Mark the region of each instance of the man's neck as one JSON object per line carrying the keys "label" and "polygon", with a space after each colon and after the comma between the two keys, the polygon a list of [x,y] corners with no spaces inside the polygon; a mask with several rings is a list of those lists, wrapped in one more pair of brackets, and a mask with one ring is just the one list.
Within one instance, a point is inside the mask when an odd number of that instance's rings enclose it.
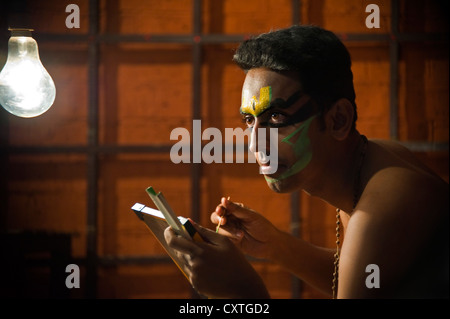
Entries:
{"label": "man's neck", "polygon": [[355,131],[344,141],[338,143],[334,149],[329,153],[333,154],[324,162],[323,169],[319,173],[321,176],[320,180],[322,185],[311,195],[317,196],[334,206],[350,214],[354,210],[355,198],[361,194],[355,194],[355,183],[359,183],[358,178],[364,165],[361,161],[361,154],[363,145],[363,141],[359,132]]}

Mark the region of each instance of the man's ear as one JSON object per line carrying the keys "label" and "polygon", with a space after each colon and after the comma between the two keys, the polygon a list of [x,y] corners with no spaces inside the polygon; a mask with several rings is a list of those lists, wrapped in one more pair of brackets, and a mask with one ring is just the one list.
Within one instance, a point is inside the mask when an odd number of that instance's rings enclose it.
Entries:
{"label": "man's ear", "polygon": [[326,128],[331,134],[334,138],[340,141],[344,140],[348,136],[351,131],[353,124],[353,119],[355,115],[353,106],[349,100],[343,98],[335,102],[330,109],[326,112],[325,117]]}

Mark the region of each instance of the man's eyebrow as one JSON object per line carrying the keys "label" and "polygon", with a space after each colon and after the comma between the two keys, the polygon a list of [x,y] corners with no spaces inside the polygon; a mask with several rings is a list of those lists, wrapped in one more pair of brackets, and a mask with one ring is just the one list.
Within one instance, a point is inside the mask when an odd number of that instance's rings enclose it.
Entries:
{"label": "man's eyebrow", "polygon": [[313,115],[315,105],[313,101],[313,100],[310,99],[299,109],[297,111],[290,115],[290,117],[287,123],[292,124],[305,121],[307,119],[311,116]]}
{"label": "man's eyebrow", "polygon": [[[299,90],[295,92],[286,100],[285,100],[281,98],[277,98],[270,102],[268,107],[264,109],[265,110],[256,116],[258,117],[269,111],[274,108],[280,108],[285,109],[291,106],[299,100],[303,95],[301,91],[302,90]],[[239,111],[243,115],[255,115],[244,111]]]}
{"label": "man's eyebrow", "polygon": [[270,102],[268,107],[262,112],[257,116],[260,116],[274,108],[280,108],[285,109],[291,106],[297,102],[303,95],[301,91],[299,90],[292,94],[285,102],[285,100],[281,98],[277,98]]}
{"label": "man's eyebrow", "polygon": [[269,106],[267,109],[275,107],[283,108],[287,108],[291,106],[295,103],[302,97],[302,93],[301,90],[299,90],[294,93],[286,100],[285,100],[281,98],[277,98],[270,102]]}
{"label": "man's eyebrow", "polygon": [[[264,109],[265,110],[260,113],[261,114],[256,115],[256,117],[258,117],[264,114],[274,108],[278,106],[274,105],[273,106],[271,102],[268,107]],[[243,115],[250,115],[255,116],[255,114],[254,114],[240,110],[240,114]]]}

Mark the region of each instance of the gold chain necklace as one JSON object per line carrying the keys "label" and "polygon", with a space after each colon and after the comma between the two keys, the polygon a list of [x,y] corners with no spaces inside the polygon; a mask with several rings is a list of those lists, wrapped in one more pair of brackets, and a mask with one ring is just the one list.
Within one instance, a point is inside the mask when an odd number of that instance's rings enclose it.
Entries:
{"label": "gold chain necklace", "polygon": [[[341,223],[340,214],[340,210],[338,207],[336,210],[336,252],[334,255],[334,268],[332,286],[332,295],[333,299],[337,299],[337,292],[339,271],[340,251],[340,227]],[[362,140],[363,144],[360,155],[360,161],[358,167],[357,174],[354,183],[353,201],[353,205],[352,209],[354,210],[359,200],[361,193],[360,189],[361,187],[361,171],[366,153],[367,149],[368,142],[367,138],[363,135],[361,135]]]}

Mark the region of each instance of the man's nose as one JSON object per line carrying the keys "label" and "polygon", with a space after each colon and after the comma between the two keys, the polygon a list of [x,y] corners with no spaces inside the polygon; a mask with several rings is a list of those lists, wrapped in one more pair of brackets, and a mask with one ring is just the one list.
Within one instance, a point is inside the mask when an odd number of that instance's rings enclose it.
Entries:
{"label": "man's nose", "polygon": [[262,151],[262,152],[266,153],[270,150],[268,150],[268,145],[271,143],[268,143],[269,134],[267,134],[267,127],[262,127],[259,123],[257,120],[254,125],[251,132],[249,148],[250,152],[254,153]]}

